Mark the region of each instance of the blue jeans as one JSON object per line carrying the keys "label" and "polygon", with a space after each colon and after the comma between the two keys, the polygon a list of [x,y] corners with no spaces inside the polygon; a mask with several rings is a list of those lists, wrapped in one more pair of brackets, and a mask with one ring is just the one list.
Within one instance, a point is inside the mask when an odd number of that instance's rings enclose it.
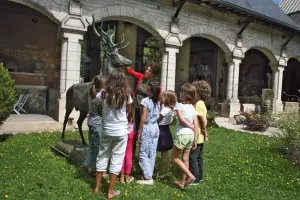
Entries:
{"label": "blue jeans", "polygon": [[102,128],[102,125],[100,124],[88,124],[89,130],[88,135],[89,145],[87,153],[86,158],[83,165],[87,166],[92,168],[92,171],[96,171],[96,159],[98,155],[99,151],[100,136]]}

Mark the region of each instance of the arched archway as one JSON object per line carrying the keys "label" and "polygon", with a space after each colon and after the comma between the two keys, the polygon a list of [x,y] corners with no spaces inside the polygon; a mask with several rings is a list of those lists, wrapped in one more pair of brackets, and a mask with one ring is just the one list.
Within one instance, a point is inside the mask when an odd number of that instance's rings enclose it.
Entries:
{"label": "arched archway", "polygon": [[[130,6],[120,5],[114,5],[112,6],[104,6],[92,11],[95,15],[97,22],[102,21],[120,21],[129,22],[138,26],[142,28],[151,34],[158,42],[161,46],[164,42],[164,38],[169,34],[161,27],[169,26],[168,21],[167,23],[162,20],[157,19],[157,16],[154,15],[143,9],[139,7],[135,7],[134,5]],[[91,16],[93,14],[91,13],[87,13],[87,15]],[[90,16],[90,20],[91,22],[91,18]]]}
{"label": "arched archway", "polygon": [[205,80],[209,82],[212,88],[212,92],[211,96],[214,98],[224,99],[226,90],[226,71],[223,66],[224,66],[225,58],[229,58],[232,57],[232,54],[228,47],[221,40],[210,35],[200,35],[204,37],[199,37],[199,33],[197,36],[186,39],[183,43],[183,47],[179,50],[179,54],[177,55],[176,80],[176,91],[179,95],[180,87],[184,82],[192,82],[196,80]]}
{"label": "arched archway", "polygon": [[60,73],[60,66],[58,61],[60,58],[60,52],[57,52],[61,45],[61,41],[57,38],[58,30],[58,25],[47,16],[25,5],[4,0],[5,1],[0,1],[0,11],[1,15],[0,20],[0,26],[4,28],[0,32],[0,62],[3,62],[6,67],[15,81],[15,87],[20,94],[25,92],[30,94],[26,104],[25,109],[28,113],[48,114],[54,116],[57,109],[56,105],[59,91]]}
{"label": "arched archway", "polygon": [[[102,27],[104,31],[108,31],[108,28],[110,28],[110,33],[115,32],[113,39],[115,43],[120,43],[122,39],[120,38],[123,33],[125,41],[124,40],[123,46],[128,42],[128,46],[119,50],[119,53],[132,61],[132,66],[135,70],[143,73],[145,70],[145,66],[148,62],[149,59],[145,58],[147,57],[156,56],[154,60],[161,60],[161,55],[160,50],[163,46],[163,38],[154,30],[149,26],[145,24],[138,20],[134,20],[131,18],[123,18],[115,16],[112,16],[99,19],[100,18],[96,19],[96,23],[100,28],[100,24],[103,23]],[[100,55],[104,56],[101,52],[100,43],[100,38],[95,36],[93,28],[89,27],[87,35],[87,51],[88,57],[90,57],[92,61],[92,64],[90,72],[89,80],[93,77],[100,72],[100,66],[103,66],[103,62],[101,62]],[[146,29],[142,28],[146,26]],[[150,29],[150,32],[146,31]]]}
{"label": "arched archway", "polygon": [[282,97],[282,101],[298,101],[297,95],[298,96],[300,96],[300,78],[299,80],[300,74],[300,62],[296,58],[292,58],[288,60],[287,66],[284,71],[283,78],[282,92],[283,91]]}
{"label": "arched archway", "polygon": [[33,9],[47,17],[51,20],[58,25],[60,25],[60,20],[55,17],[50,11],[38,4],[32,1],[28,0],[8,0],[8,1],[16,3],[21,4],[28,7]]}
{"label": "arched archway", "polygon": [[239,88],[238,92],[239,100],[243,103],[252,103],[252,98],[256,96],[261,97],[262,89],[272,87],[270,86],[271,72],[272,74],[271,68],[268,64],[275,62],[275,57],[268,51],[262,48],[252,48],[245,53],[245,57],[242,62],[240,66],[239,81]]}

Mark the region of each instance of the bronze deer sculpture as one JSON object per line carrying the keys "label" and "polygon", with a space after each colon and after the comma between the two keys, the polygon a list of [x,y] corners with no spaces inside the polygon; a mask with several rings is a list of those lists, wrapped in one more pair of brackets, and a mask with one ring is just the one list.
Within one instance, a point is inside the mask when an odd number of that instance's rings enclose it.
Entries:
{"label": "bronze deer sculpture", "polygon": [[[87,145],[83,135],[82,128],[82,124],[88,113],[88,97],[90,89],[93,85],[95,78],[99,78],[100,75],[98,75],[93,78],[91,82],[74,84],[67,90],[66,95],[66,110],[61,138],[63,141],[65,137],[65,128],[70,114],[74,108],[80,111],[80,115],[77,122],[78,127],[81,139],[83,145]],[[128,43],[122,47],[117,47],[124,42],[124,34],[122,34],[121,41],[119,44],[114,44],[113,39],[115,33],[110,34],[107,32],[103,31],[102,27],[103,21],[101,27],[101,35],[98,31],[96,27],[94,15],[92,17],[93,20],[91,25],[88,20],[86,20],[89,25],[93,27],[93,29],[96,35],[101,38],[100,45],[101,49],[104,53],[104,63],[103,67],[100,72],[101,75],[107,75],[107,73],[111,73],[114,69],[129,66],[133,63],[131,61],[118,53],[119,49],[127,47]]]}

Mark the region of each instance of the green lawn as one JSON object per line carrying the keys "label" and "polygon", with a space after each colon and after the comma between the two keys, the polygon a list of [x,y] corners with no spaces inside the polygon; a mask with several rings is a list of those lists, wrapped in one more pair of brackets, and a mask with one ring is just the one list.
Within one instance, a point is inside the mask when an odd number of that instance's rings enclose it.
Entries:
{"label": "green lawn", "polygon": [[[284,158],[277,149],[282,144],[277,139],[261,136],[242,133],[219,128],[209,128],[210,140],[205,146],[205,179],[203,183],[197,186],[189,186],[182,190],[178,190],[171,184],[172,177],[166,180],[157,180],[154,186],[141,186],[136,184],[126,185],[117,184],[117,189],[121,190],[122,194],[118,199],[159,199],[163,200],[176,199],[198,199],[221,200],[243,199],[247,200],[254,199],[263,200],[286,199],[300,199],[300,171]],[[4,141],[0,141],[0,199],[16,199],[20,200],[58,199],[66,200],[83,199],[105,199],[103,194],[95,196],[90,193],[94,184],[94,178],[89,177],[85,172],[51,151],[50,147],[60,139],[60,133],[43,133],[39,134],[20,135],[9,137]],[[66,134],[67,139],[79,138],[79,134],[76,132]],[[137,171],[137,165],[135,161],[134,175]],[[107,183],[102,191],[107,190]],[[176,171],[172,168],[171,172]]]}

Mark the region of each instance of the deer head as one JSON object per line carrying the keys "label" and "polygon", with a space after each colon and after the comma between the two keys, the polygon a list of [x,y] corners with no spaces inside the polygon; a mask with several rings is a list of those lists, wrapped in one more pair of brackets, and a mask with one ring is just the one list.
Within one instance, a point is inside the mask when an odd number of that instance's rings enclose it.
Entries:
{"label": "deer head", "polygon": [[101,38],[100,44],[101,48],[101,49],[104,53],[104,68],[102,72],[111,72],[114,68],[118,68],[132,65],[132,61],[119,54],[119,49],[122,49],[127,47],[129,43],[128,41],[127,44],[122,47],[121,48],[121,44],[125,41],[124,32],[121,37],[121,41],[118,45],[113,42],[113,38],[115,34],[115,31],[111,34],[102,30],[103,21],[101,24],[100,31],[101,29],[101,35],[98,31],[96,27],[94,15],[92,15],[92,20],[93,18],[92,24],[91,24],[86,20],[88,24],[92,26],[94,31],[97,36]]}

